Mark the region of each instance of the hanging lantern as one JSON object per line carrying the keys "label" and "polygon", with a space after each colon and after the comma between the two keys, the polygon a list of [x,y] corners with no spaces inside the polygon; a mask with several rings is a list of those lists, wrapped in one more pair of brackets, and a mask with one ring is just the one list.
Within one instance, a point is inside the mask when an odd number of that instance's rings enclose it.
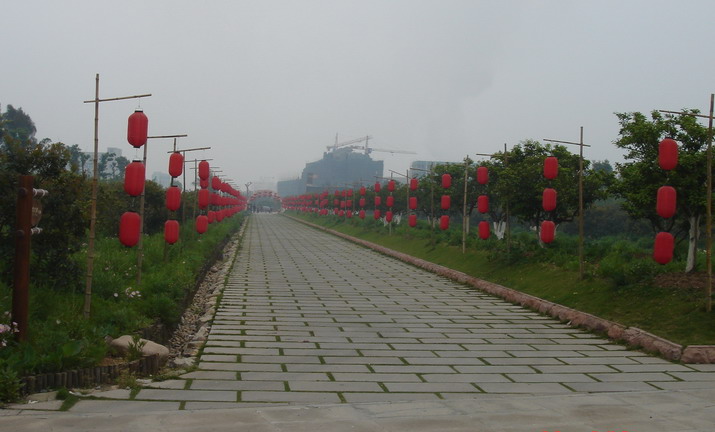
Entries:
{"label": "hanging lantern", "polygon": [[179,152],[174,152],[170,155],[169,166],[169,171],[170,176],[175,178],[181,176],[183,169],[184,163],[184,159],[183,155]]}
{"label": "hanging lantern", "polygon": [[124,212],[120,218],[119,235],[119,240],[124,246],[131,247],[135,246],[138,243],[140,234],[140,226],[141,220],[139,214],[134,212]]}
{"label": "hanging lantern", "polygon": [[483,214],[488,212],[489,210],[489,197],[486,195],[480,195],[477,202],[478,206],[478,211]]}
{"label": "hanging lantern", "polygon": [[166,195],[166,206],[169,211],[176,211],[179,209],[181,201],[181,189],[176,186],[172,186],[167,188]]}
{"label": "hanging lantern", "polygon": [[359,195],[361,196],[365,196],[366,192],[366,188],[363,186],[362,186],[359,191]]}
{"label": "hanging lantern", "polygon": [[385,215],[386,220],[389,224],[392,221],[393,217],[393,212],[388,210]]}
{"label": "hanging lantern", "polygon": [[353,214],[353,212],[349,210],[348,209],[345,213],[345,215],[348,219],[352,218]]}
{"label": "hanging lantern", "polygon": [[224,218],[225,214],[223,210],[218,210],[220,211],[215,211],[215,219],[217,222],[221,222]]}
{"label": "hanging lantern", "polygon": [[381,205],[381,197],[379,196],[375,196],[374,200],[374,204],[376,208],[377,207]]}
{"label": "hanging lantern", "polygon": [[448,195],[442,195],[441,200],[441,209],[443,210],[447,210],[450,208],[451,204],[451,197]]}
{"label": "hanging lantern", "polygon": [[389,180],[388,185],[388,191],[390,192],[394,192],[395,188],[395,181],[393,180]]}
{"label": "hanging lantern", "polygon": [[374,186],[374,189],[375,193],[379,193],[381,189],[381,186],[379,182],[376,182]]}
{"label": "hanging lantern", "polygon": [[364,219],[365,217],[365,210],[360,210],[359,213],[359,217],[360,219]]}
{"label": "hanging lantern", "polygon": [[418,182],[417,178],[414,178],[410,179],[410,190],[414,191],[417,190],[418,186]]}
{"label": "hanging lantern", "polygon": [[449,174],[443,174],[442,177],[441,181],[442,183],[442,187],[446,189],[450,187],[451,187],[452,179],[451,175]]}
{"label": "hanging lantern", "polygon": [[666,264],[671,261],[673,257],[674,243],[674,237],[670,233],[666,232],[659,232],[656,236],[654,245],[654,249],[653,256],[654,260],[660,264]]}
{"label": "hanging lantern", "polygon": [[555,225],[553,221],[546,220],[542,222],[541,227],[541,234],[540,232],[542,242],[547,244],[553,242],[555,235]]}
{"label": "hanging lantern", "polygon": [[133,161],[125,167],[124,189],[126,193],[131,196],[140,196],[144,189],[145,179],[145,167],[143,163],[139,161]]}
{"label": "hanging lantern", "polygon": [[658,189],[657,196],[657,212],[659,216],[667,219],[672,217],[676,211],[676,197],[677,197],[675,188],[668,186],[663,186]]}
{"label": "hanging lantern", "polygon": [[213,176],[211,180],[211,187],[216,191],[218,191],[219,190],[221,185],[221,181],[219,177],[217,176]]}
{"label": "hanging lantern", "polygon": [[477,168],[477,180],[479,184],[483,185],[488,183],[488,168],[485,166],[481,166]]}
{"label": "hanging lantern", "polygon": [[359,201],[359,207],[361,207],[361,208],[365,206],[365,198],[360,198]]}
{"label": "hanging lantern", "polygon": [[128,117],[128,126],[127,139],[130,145],[136,148],[143,146],[147,142],[148,128],[148,119],[142,110],[135,110],[135,112]]}
{"label": "hanging lantern", "polygon": [[375,209],[373,215],[375,220],[376,220],[380,219],[381,215],[381,213],[379,209]]}
{"label": "hanging lantern", "polygon": [[216,221],[216,217],[215,212],[210,210],[210,211],[207,212],[208,223],[210,224],[215,222]]}
{"label": "hanging lantern", "polygon": [[333,201],[333,206],[335,207],[339,206],[340,202],[340,200],[336,198]]}
{"label": "hanging lantern", "polygon": [[339,207],[342,209],[345,209],[346,205],[346,202],[341,200],[339,203]]}
{"label": "hanging lantern", "polygon": [[677,166],[678,162],[678,146],[676,141],[671,138],[664,138],[659,144],[659,151],[658,156],[659,166],[664,170],[672,170]]}
{"label": "hanging lantern", "polygon": [[345,213],[345,211],[343,210],[339,210],[338,215],[340,217],[344,217]]}
{"label": "hanging lantern", "polygon": [[199,162],[198,167],[198,175],[201,180],[208,180],[210,173],[210,168],[209,163],[205,160],[203,160]]}
{"label": "hanging lantern", "polygon": [[386,203],[387,207],[393,207],[394,205],[394,197],[392,196],[388,196],[386,199]]}
{"label": "hanging lantern", "polygon": [[198,234],[202,234],[206,232],[208,228],[208,217],[205,215],[198,215],[196,221],[196,230]]}
{"label": "hanging lantern", "polygon": [[199,182],[200,188],[203,189],[208,189],[209,185],[209,180],[207,179],[200,179]]}
{"label": "hanging lantern", "polygon": [[347,197],[352,197],[353,195],[353,191],[352,189],[348,189],[347,192]]}
{"label": "hanging lantern", "polygon": [[555,189],[551,188],[545,188],[542,195],[542,206],[544,210],[548,212],[555,210],[557,203],[557,193]]}
{"label": "hanging lantern", "polygon": [[443,230],[447,230],[449,227],[449,221],[450,219],[448,215],[442,215],[440,219],[440,229]]}
{"label": "hanging lantern", "polygon": [[173,244],[177,242],[179,238],[179,224],[177,220],[168,220],[165,222],[164,233],[164,237],[167,244]]}
{"label": "hanging lantern", "polygon": [[410,197],[409,200],[409,209],[412,210],[416,210],[417,208],[417,197]]}
{"label": "hanging lantern", "polygon": [[483,240],[485,240],[489,238],[490,234],[490,229],[489,222],[485,221],[481,221],[478,226],[478,230],[479,238]]}
{"label": "hanging lantern", "polygon": [[543,172],[544,177],[550,180],[552,180],[556,178],[558,174],[558,160],[555,156],[550,156],[545,159],[544,163]]}
{"label": "hanging lantern", "polygon": [[417,215],[413,214],[410,214],[408,218],[408,223],[410,227],[415,227],[417,224]]}

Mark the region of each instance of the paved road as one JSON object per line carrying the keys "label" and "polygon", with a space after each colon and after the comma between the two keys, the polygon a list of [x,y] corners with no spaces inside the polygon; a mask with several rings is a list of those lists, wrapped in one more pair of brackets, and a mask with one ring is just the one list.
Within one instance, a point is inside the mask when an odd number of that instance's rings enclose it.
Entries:
{"label": "paved road", "polygon": [[[197,370],[174,380],[156,384],[157,388],[144,388],[131,398],[129,391],[119,390],[101,395],[105,400],[82,400],[70,410],[75,413],[130,413],[181,410],[221,409],[286,404],[302,405],[412,401],[405,414],[421,403],[448,404],[450,400],[499,401],[504,406],[521,401],[556,401],[591,400],[590,406],[599,405],[587,393],[601,393],[610,413],[631,403],[613,391],[693,407],[693,394],[715,388],[715,365],[680,365],[638,352],[514,305],[276,215],[254,215],[251,220],[235,262]],[[601,417],[583,429],[595,430]],[[621,423],[602,426],[626,429]]]}

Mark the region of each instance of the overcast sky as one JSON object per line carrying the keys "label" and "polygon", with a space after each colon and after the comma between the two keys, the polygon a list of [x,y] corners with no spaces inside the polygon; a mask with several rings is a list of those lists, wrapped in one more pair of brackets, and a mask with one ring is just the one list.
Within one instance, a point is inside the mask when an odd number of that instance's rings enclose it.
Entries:
{"label": "overcast sky", "polygon": [[[188,155],[211,159],[236,184],[298,177],[306,162],[317,160],[338,134],[341,141],[372,134],[374,147],[416,151],[417,155],[372,154],[389,168],[403,172],[412,160],[460,160],[467,154],[494,152],[528,138],[578,141],[580,125],[584,127],[587,159],[621,161],[621,153],[611,144],[619,135],[615,112],[692,108],[708,110],[709,94],[715,91],[715,59],[711,42],[715,24],[715,1],[593,0],[491,1],[409,0],[180,1],[6,0],[2,2],[0,104],[22,107],[36,123],[39,136],[92,150],[94,107],[81,101],[94,98],[95,73],[100,73],[100,98],[152,93],[149,99],[109,102],[100,105],[100,151],[119,146],[130,160],[138,155],[126,141],[126,119],[140,104],[149,118],[149,135],[188,133],[189,137],[179,140],[179,148],[211,146],[211,150]],[[147,172],[166,171],[171,141],[150,141]]]}

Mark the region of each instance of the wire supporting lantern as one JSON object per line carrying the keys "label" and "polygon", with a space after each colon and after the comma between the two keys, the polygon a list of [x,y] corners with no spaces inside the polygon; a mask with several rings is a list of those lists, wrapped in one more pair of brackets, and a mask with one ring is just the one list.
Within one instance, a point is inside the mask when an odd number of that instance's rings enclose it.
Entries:
{"label": "wire supporting lantern", "polygon": [[124,189],[127,194],[134,197],[141,195],[144,189],[145,183],[145,165],[140,161],[133,161],[125,167]]}
{"label": "wire supporting lantern", "polygon": [[416,210],[417,208],[417,197],[413,197],[415,196],[409,198],[409,209],[412,210]]}
{"label": "wire supporting lantern", "polygon": [[658,189],[657,196],[657,202],[656,206],[658,215],[663,218],[667,219],[672,217],[676,211],[676,206],[677,194],[675,188],[668,186],[663,186]]}
{"label": "wire supporting lantern", "polygon": [[179,224],[177,220],[167,220],[165,223],[164,232],[164,236],[166,243],[170,244],[174,244],[178,241],[179,237]]}
{"label": "wire supporting lantern", "polygon": [[419,183],[417,178],[414,178],[410,179],[410,186],[409,186],[411,191],[416,191]]}
{"label": "wire supporting lantern", "polygon": [[130,145],[136,148],[139,148],[147,143],[148,131],[148,119],[142,110],[135,110],[135,112],[129,116],[128,120],[127,139]]}
{"label": "wire supporting lantern", "polygon": [[656,262],[662,265],[669,263],[673,257],[674,243],[674,239],[673,235],[667,232],[659,232],[656,236],[655,240],[654,247],[653,257]]}
{"label": "wire supporting lantern", "polygon": [[485,240],[489,238],[490,234],[490,226],[489,222],[485,221],[480,221],[480,222],[478,226],[478,234],[480,239]]}
{"label": "wire supporting lantern", "polygon": [[408,217],[408,223],[410,227],[415,227],[417,224],[417,215],[413,214],[410,214]]}
{"label": "wire supporting lantern", "polygon": [[450,195],[442,195],[441,198],[441,209],[444,210],[448,210],[451,206],[451,199]]}
{"label": "wire supporting lantern", "polygon": [[447,230],[449,227],[450,217],[447,215],[442,215],[440,218],[440,229],[443,230]]}
{"label": "wire supporting lantern", "polygon": [[552,180],[556,178],[558,174],[559,167],[557,158],[553,156],[548,156],[550,157],[545,158],[544,162],[543,173],[544,177],[550,180]]}
{"label": "wire supporting lantern", "polygon": [[488,168],[485,166],[481,166],[477,168],[477,180],[479,184],[484,185],[488,183],[489,177]]}
{"label": "wire supporting lantern", "polygon": [[207,231],[209,222],[207,216],[205,215],[199,215],[196,219],[196,230],[198,234],[203,234]]}
{"label": "wire supporting lantern", "polygon": [[120,218],[119,235],[119,239],[122,245],[129,247],[133,247],[138,243],[140,234],[140,225],[141,221],[139,213],[134,212],[124,212]]}
{"label": "wire supporting lantern", "polygon": [[556,209],[557,201],[557,191],[552,188],[545,188],[542,195],[542,207],[545,211],[550,212]]}
{"label": "wire supporting lantern", "polygon": [[541,223],[541,230],[540,234],[542,242],[547,244],[553,242],[555,237],[555,225],[553,221],[546,220]]}
{"label": "wire supporting lantern", "polygon": [[489,212],[489,197],[486,195],[480,195],[478,198],[477,203],[478,212],[484,214]]}
{"label": "wire supporting lantern", "polygon": [[443,174],[441,180],[441,184],[443,188],[447,189],[447,188],[451,187],[452,182],[452,178],[450,174]]}
{"label": "wire supporting lantern", "polygon": [[658,158],[659,166],[664,170],[672,170],[677,166],[678,162],[678,147],[677,143],[674,139],[670,138],[665,138],[659,143],[658,154]]}
{"label": "wire supporting lantern", "polygon": [[181,189],[176,186],[172,186],[166,189],[166,206],[168,210],[173,212],[178,210],[180,206],[181,202]]}

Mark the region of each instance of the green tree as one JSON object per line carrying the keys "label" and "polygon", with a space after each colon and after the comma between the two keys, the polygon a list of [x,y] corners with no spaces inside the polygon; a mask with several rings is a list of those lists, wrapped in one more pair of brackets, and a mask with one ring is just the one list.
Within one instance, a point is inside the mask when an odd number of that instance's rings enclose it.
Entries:
{"label": "green tree", "polygon": [[[641,112],[625,113],[616,113],[621,127],[615,146],[626,150],[626,163],[617,164],[618,179],[613,188],[614,192],[624,200],[623,208],[633,219],[645,219],[649,221],[654,231],[664,231],[671,232],[679,242],[688,241],[687,255],[685,271],[690,273],[695,267],[697,246],[702,218],[706,211],[706,182],[707,174],[706,163],[707,129],[698,123],[695,117],[687,115],[664,115],[657,111],[653,111],[649,119]],[[679,164],[673,171],[663,171],[657,163],[659,142],[666,137],[671,137],[679,142]],[[673,186],[677,192],[677,210],[675,216],[667,220],[659,217],[656,211],[657,189],[664,185]],[[691,113],[698,113],[698,110],[686,110]]]}

